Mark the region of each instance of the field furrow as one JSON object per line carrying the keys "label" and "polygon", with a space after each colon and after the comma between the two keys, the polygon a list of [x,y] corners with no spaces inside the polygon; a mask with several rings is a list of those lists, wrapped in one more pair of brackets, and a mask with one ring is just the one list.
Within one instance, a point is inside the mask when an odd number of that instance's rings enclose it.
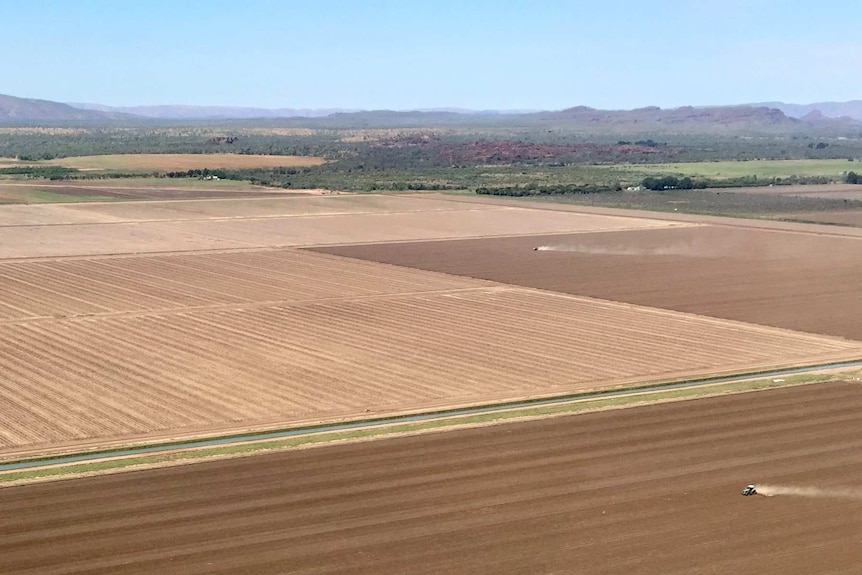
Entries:
{"label": "field furrow", "polygon": [[9,399],[0,406],[0,416],[10,423],[8,432],[0,436],[0,453],[84,440],[113,440],[119,438],[348,417],[368,412],[394,412],[575,391],[635,381],[742,370],[858,356],[862,350],[855,342],[627,305],[516,288],[490,287],[454,292],[381,295],[377,297],[200,310],[185,310],[6,324],[0,326],[1,388]]}
{"label": "field furrow", "polygon": [[[348,196],[89,205],[0,212],[0,396],[0,456],[107,443],[274,426],[510,400],[644,382],[825,362],[862,357],[862,343],[842,338],[858,335],[858,240],[657,220],[413,197]],[[362,243],[313,251],[284,246]],[[403,244],[404,239],[433,240]]]}
{"label": "field furrow", "polygon": [[853,339],[862,341],[862,242],[858,237],[812,233],[801,226],[796,230],[752,229],[740,226],[713,225],[595,233],[326,247],[316,251],[528,287],[690,313]]}
{"label": "field furrow", "polygon": [[41,317],[177,309],[189,307],[365,296],[395,293],[425,292],[485,286],[488,282],[454,277],[318,254],[288,250],[258,252],[21,261],[0,263],[0,321]]}
{"label": "field furrow", "polygon": [[[500,573],[669,574],[856,573],[859,562],[860,489],[854,480],[862,471],[862,440],[857,433],[862,397],[858,383],[832,383],[659,405],[354,444],[340,445],[0,490],[0,571],[5,573],[106,574],[239,572],[272,575],[284,573]],[[802,487],[815,495],[742,498],[738,490],[748,482]]]}

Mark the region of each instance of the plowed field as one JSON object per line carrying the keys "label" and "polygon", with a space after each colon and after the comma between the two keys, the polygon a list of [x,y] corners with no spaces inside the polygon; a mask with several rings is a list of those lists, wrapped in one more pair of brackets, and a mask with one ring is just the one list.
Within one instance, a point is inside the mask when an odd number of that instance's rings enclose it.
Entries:
{"label": "plowed field", "polygon": [[142,253],[416,240],[565,232],[569,233],[692,225],[687,223],[602,215],[557,212],[435,199],[363,196],[301,197],[287,198],[212,200],[115,204],[7,206],[0,209],[0,259],[18,258]]}
{"label": "plowed field", "polygon": [[245,304],[317,300],[398,293],[413,293],[453,290],[491,285],[487,282],[316,254],[286,250],[269,251],[153,256],[105,257],[74,259],[55,259],[0,262],[0,321],[34,318],[149,311]]}
{"label": "plowed field", "polygon": [[538,237],[493,238],[459,241],[346,246],[319,249],[329,253],[513,284],[780,327],[862,340],[862,240],[851,238],[717,226],[693,227]]}
{"label": "plowed field", "polygon": [[[859,433],[862,388],[857,384],[818,385],[358,444],[345,445],[0,490],[0,571],[6,575],[109,574],[360,574],[431,573],[692,575],[853,574],[862,562],[862,500],[851,496],[862,488],[862,438]],[[740,489],[749,482],[844,488],[844,497],[740,497]]]}
{"label": "plowed field", "polygon": [[837,212],[816,212],[788,214],[784,218],[800,221],[834,224],[844,226],[862,227],[862,211],[858,210],[849,210]]}
{"label": "plowed field", "polygon": [[303,156],[251,155],[227,153],[223,154],[123,154],[68,157],[52,160],[44,163],[88,170],[141,170],[184,171],[194,169],[215,168],[240,168],[310,166],[322,165],[325,161],[322,157]]}
{"label": "plowed field", "polygon": [[[206,309],[113,314],[63,319],[8,321],[0,325],[0,418],[0,453],[158,434],[234,429],[259,425],[340,418],[371,412],[393,412],[575,391],[632,382],[858,357],[861,345],[841,340],[567,296],[545,294],[519,288],[489,287],[263,305],[233,305]],[[321,276],[321,290],[329,288]]]}
{"label": "plowed field", "polygon": [[824,198],[856,200],[862,200],[862,186],[850,184],[827,184],[825,185],[806,185],[784,186],[762,186],[742,188],[728,188],[727,191],[734,192],[773,195],[787,195]]}

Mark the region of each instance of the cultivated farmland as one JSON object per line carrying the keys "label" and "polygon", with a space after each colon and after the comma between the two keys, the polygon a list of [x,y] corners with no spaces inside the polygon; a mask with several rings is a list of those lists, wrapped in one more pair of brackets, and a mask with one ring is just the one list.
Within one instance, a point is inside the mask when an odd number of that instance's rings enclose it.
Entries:
{"label": "cultivated farmland", "polygon": [[[565,278],[578,252],[531,250],[557,231],[567,241],[594,246],[637,245],[642,250],[668,238],[694,238],[710,248],[693,259],[736,275],[733,258],[768,253],[770,265],[791,262],[801,247],[840,239],[762,231],[764,248],[748,239],[755,232],[679,221],[461,201],[440,197],[342,196],[8,206],[0,210],[0,382],[4,399],[0,451],[7,455],[334,419],[565,393],[627,384],[855,358],[862,350],[858,342],[609,301],[625,297],[599,290],[600,300],[535,290],[519,278]],[[599,252],[569,275],[609,286],[632,286],[626,255]],[[854,285],[856,240],[844,239],[816,262],[840,286]],[[658,270],[673,288],[697,295],[701,314],[711,292],[699,293],[700,283],[670,274],[682,254],[667,253],[642,268]],[[370,245],[335,250],[350,255],[403,254],[398,266],[294,249],[298,246],[357,243]],[[403,266],[424,267],[438,250],[451,265],[445,274]],[[471,279],[461,266],[486,266],[501,277]],[[842,319],[851,323],[853,305]]]}
{"label": "cultivated farmland", "polygon": [[[11,574],[253,573],[257,574],[414,573],[556,573],[656,575],[855,573],[859,566],[862,511],[857,478],[862,476],[862,445],[858,423],[862,394],[859,384],[835,383],[572,416],[468,430],[306,450],[0,490],[0,572]],[[740,488],[751,482],[804,487],[820,496],[740,497]]]}
{"label": "cultivated farmland", "polygon": [[[192,202],[167,202],[110,204],[10,206],[0,210],[0,259],[11,258],[207,250],[415,240],[435,240],[447,238],[633,229],[691,225],[686,223],[567,212],[552,212],[514,207],[449,201],[365,196],[296,196],[287,198],[252,199]],[[22,212],[31,223],[18,224]]]}
{"label": "cultivated farmland", "polygon": [[[9,240],[0,249],[7,259],[0,261],[0,376],[7,424],[0,431],[0,450],[7,455],[159,437],[243,429],[546,395],[640,382],[852,358],[861,352],[856,342],[510,286],[498,283],[273,246],[357,241],[372,242],[567,231],[570,237],[620,237],[634,230],[698,230],[693,223],[469,203],[436,198],[353,196],[313,196],[271,199],[181,201],[104,204],[9,206],[0,211],[0,234]],[[518,249],[508,252],[517,270]],[[448,246],[444,240],[416,245]],[[469,246],[462,255],[482,253]],[[524,237],[501,241],[536,242]],[[547,254],[524,249],[536,258]]]}
{"label": "cultivated farmland", "polygon": [[811,332],[862,340],[862,240],[856,237],[827,236],[736,227],[703,225],[695,227],[566,235],[480,239],[462,241],[332,247],[320,249],[325,252],[513,284]]}
{"label": "cultivated farmland", "polygon": [[784,219],[806,222],[811,222],[831,224],[845,226],[850,226],[862,228],[862,210],[846,210],[848,211],[828,212],[815,212],[797,213],[785,214]]}
{"label": "cultivated farmland", "polygon": [[[748,370],[806,362],[821,362],[858,356],[862,349],[852,342],[573,297],[552,295],[516,288],[451,286],[442,292],[425,285],[410,292],[320,299],[342,273],[338,261],[319,256],[318,273],[305,280],[306,301],[234,304],[193,310],[100,314],[70,319],[7,321],[0,325],[0,364],[6,424],[0,432],[0,453],[81,442],[95,443],[133,437],[233,429],[281,423],[295,423],[577,391],[648,380]],[[396,277],[380,283],[392,285],[405,278],[401,269],[391,268]]]}
{"label": "cultivated farmland", "polygon": [[[859,307],[859,230],[760,222],[758,228],[717,219],[618,213],[436,197],[321,196],[0,206],[0,461],[115,446],[555,395],[643,383],[838,361],[862,357]],[[554,572],[655,574],[852,572],[858,564],[858,492],[838,481],[862,472],[858,423],[862,387],[849,381],[315,449],[0,490],[0,573],[238,573]],[[836,498],[739,497],[740,488],[750,482],[818,488]]]}
{"label": "cultivated farmland", "polygon": [[239,154],[125,154],[67,157],[34,164],[35,165],[49,164],[85,170],[169,171],[183,171],[195,169],[290,167],[313,166],[325,163],[323,158],[308,156],[290,156]]}
{"label": "cultivated farmland", "polygon": [[157,200],[266,197],[303,195],[322,192],[314,190],[287,190],[260,187],[237,181],[221,180],[175,179],[166,184],[164,178],[129,178],[122,179],[62,181],[58,182],[44,181],[0,180],[0,204],[39,204]]}
{"label": "cultivated farmland", "polygon": [[825,185],[804,185],[770,186],[749,187],[728,189],[727,191],[774,196],[796,196],[814,198],[862,200],[862,186],[850,184],[827,184]]}
{"label": "cultivated farmland", "polygon": [[636,174],[677,174],[689,176],[700,176],[721,179],[754,176],[764,179],[773,178],[808,177],[824,176],[837,178],[856,168],[858,164],[842,159],[793,159],[788,160],[711,161],[705,162],[687,162],[656,164],[618,164],[606,167],[606,169],[627,171]]}

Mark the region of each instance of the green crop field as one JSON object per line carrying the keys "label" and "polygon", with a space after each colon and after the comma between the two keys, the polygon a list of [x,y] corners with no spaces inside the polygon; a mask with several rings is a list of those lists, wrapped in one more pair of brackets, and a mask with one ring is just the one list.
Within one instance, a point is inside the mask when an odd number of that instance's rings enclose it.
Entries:
{"label": "green crop field", "polygon": [[818,177],[831,177],[838,178],[850,171],[862,171],[859,162],[851,162],[845,159],[801,159],[799,160],[762,160],[645,164],[618,164],[606,167],[610,170],[626,172],[633,175],[671,175],[696,176],[719,179],[753,176],[761,178]]}

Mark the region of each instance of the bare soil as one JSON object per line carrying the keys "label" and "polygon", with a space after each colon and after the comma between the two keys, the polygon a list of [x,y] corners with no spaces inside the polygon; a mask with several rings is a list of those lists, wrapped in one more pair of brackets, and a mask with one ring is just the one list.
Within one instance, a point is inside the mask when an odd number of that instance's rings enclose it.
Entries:
{"label": "bare soil", "polygon": [[850,184],[825,184],[822,185],[765,186],[746,187],[736,188],[726,188],[727,192],[775,195],[810,197],[855,200],[862,200],[862,186]]}
{"label": "bare soil", "polygon": [[[607,299],[641,296],[651,305],[685,304],[698,313],[742,310],[735,319],[769,322],[764,310],[858,330],[859,240],[703,226],[697,223],[464,202],[440,197],[320,196],[295,198],[29,206],[7,206],[0,213],[0,365],[4,426],[0,427],[0,450],[6,455],[121,440],[289,424],[570,392],[613,385],[859,357],[859,343],[665,311],[506,286],[450,274],[470,275],[564,291],[570,287]],[[345,248],[336,252],[367,257],[396,254],[393,263],[438,269],[451,275],[268,246],[403,240],[413,237],[436,241]],[[560,232],[574,234],[449,242],[439,238]],[[567,250],[534,252],[531,248],[543,244],[568,246]],[[768,283],[777,277],[791,284],[782,293]],[[801,265],[819,273],[800,277]],[[813,330],[810,323],[784,323]]]}
{"label": "bare soil", "polygon": [[73,203],[83,201],[89,201],[93,198],[103,201],[205,199],[263,197],[277,197],[307,195],[305,190],[285,190],[245,185],[236,185],[232,182],[225,186],[210,185],[195,185],[173,186],[169,183],[156,187],[149,185],[127,185],[113,180],[113,186],[97,181],[74,183],[41,182],[37,183],[0,182],[0,205],[5,204]]}
{"label": "bare soil", "polygon": [[183,251],[411,240],[630,229],[691,225],[686,223],[614,216],[558,212],[432,199],[370,196],[309,196],[288,198],[182,201],[114,204],[98,203],[67,205],[0,206],[0,259],[13,258]]}
{"label": "bare soil", "polygon": [[[774,205],[760,214],[754,206],[749,206],[738,218],[727,215],[709,215],[668,211],[665,206],[661,211],[657,208],[651,210],[645,207],[639,209],[567,203],[559,198],[537,199],[512,198],[464,195],[455,197],[429,193],[419,197],[429,200],[440,197],[448,197],[450,201],[471,204],[509,206],[549,211],[559,211],[598,215],[608,215],[655,220],[719,225],[739,228],[775,230],[850,237],[862,237],[862,227],[850,227],[842,225],[836,225],[824,220],[824,224],[808,223],[799,223],[816,221],[818,214],[852,214],[858,212],[858,208],[842,209],[793,210]],[[799,222],[779,221],[784,216],[797,218]],[[736,188],[723,190],[729,195],[742,189]],[[760,194],[768,200],[770,194]],[[750,219],[760,215],[763,219]],[[835,185],[827,186],[831,190]]]}
{"label": "bare soil", "polygon": [[693,227],[537,237],[494,238],[444,242],[432,242],[328,247],[318,251],[369,260],[617,301],[862,340],[862,243],[859,239],[719,226],[697,226]]}
{"label": "bare soil", "polygon": [[738,575],[855,574],[862,559],[862,500],[851,497],[741,497],[740,490],[748,483],[786,485],[845,494],[862,488],[862,440],[857,432],[862,390],[858,384],[836,383],[785,389],[363,443],[285,452],[162,469],[0,489],[0,572],[7,574],[253,574],[429,573],[699,575],[726,573]]}
{"label": "bare soil", "polygon": [[782,217],[790,220],[831,224],[845,226],[862,227],[862,210],[846,210],[848,211],[816,212],[811,212],[788,214]]}
{"label": "bare soil", "polygon": [[306,252],[285,251],[32,261],[0,263],[0,285],[8,297],[0,303],[0,419],[0,455],[160,435],[222,431],[400,412],[572,392],[638,382],[762,369],[859,357],[862,347],[854,342],[615,303],[495,285],[486,282]]}
{"label": "bare soil", "polygon": [[88,170],[139,170],[184,171],[192,169],[245,168],[312,166],[323,164],[324,158],[309,156],[287,156],[234,154],[124,154],[85,156],[60,158],[44,163]]}

